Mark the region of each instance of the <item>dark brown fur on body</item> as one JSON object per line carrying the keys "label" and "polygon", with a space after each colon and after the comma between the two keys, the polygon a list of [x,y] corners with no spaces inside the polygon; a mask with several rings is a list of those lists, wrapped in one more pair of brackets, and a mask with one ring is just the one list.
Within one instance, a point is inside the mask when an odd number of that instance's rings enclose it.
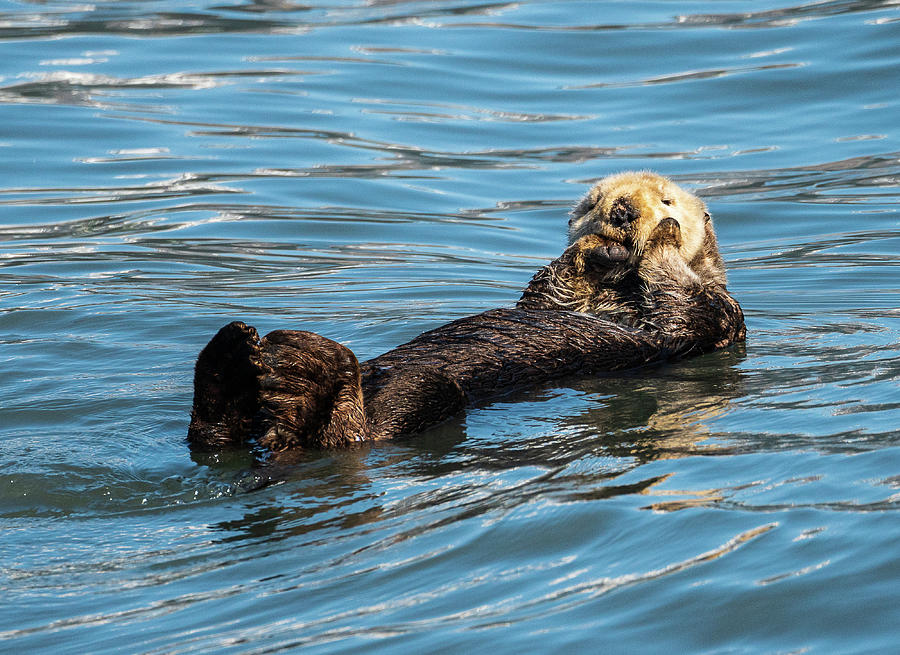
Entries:
{"label": "dark brown fur on body", "polygon": [[[658,222],[641,244],[642,254],[633,268],[624,270],[618,287],[608,283],[607,268],[621,264],[621,254],[613,241],[586,234],[547,268],[576,281],[595,266],[601,278],[596,293],[619,293],[628,306],[621,314],[596,315],[528,305],[536,298],[548,298],[528,286],[517,309],[499,309],[453,321],[360,365],[348,348],[314,333],[278,330],[259,341],[254,330],[238,322],[224,327],[201,354],[195,372],[195,406],[188,437],[193,445],[204,447],[242,444],[250,437],[272,452],[345,446],[361,440],[394,438],[415,434],[458,413],[468,404],[571,374],[589,375],[639,367],[656,362],[710,351],[744,339],[743,313],[721,283],[702,279],[685,259],[682,229],[673,217]],[[256,385],[248,381],[248,371],[255,371]],[[250,397],[257,388],[256,404]],[[213,420],[218,412],[225,418]]]}

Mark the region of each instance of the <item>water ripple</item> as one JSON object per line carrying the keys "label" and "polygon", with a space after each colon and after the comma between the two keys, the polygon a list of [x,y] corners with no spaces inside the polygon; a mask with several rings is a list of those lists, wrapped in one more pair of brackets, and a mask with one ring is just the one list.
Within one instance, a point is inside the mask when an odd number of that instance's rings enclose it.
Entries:
{"label": "water ripple", "polygon": [[[896,136],[896,1],[732,2],[721,6],[541,0],[394,0],[66,3],[7,2],[0,10],[3,185],[0,189],[0,509],[5,550],[0,633],[14,651],[170,652],[374,650],[383,652],[613,650],[628,642],[655,651],[890,652],[894,645],[897,522],[900,300],[897,215],[900,157]],[[733,291],[747,313],[749,341],[739,348],[632,374],[560,381],[483,404],[411,441],[339,453],[302,452],[289,466],[262,466],[250,452],[191,454],[185,441],[196,353],[221,324],[240,318],[261,329],[303,328],[340,340],[364,360],[452,318],[512,303],[535,270],[564,247],[567,209],[600,176],[630,168],[654,168],[701,193],[714,216]]]}
{"label": "water ripple", "polygon": [[696,81],[719,78],[727,76],[773,70],[797,68],[806,65],[802,63],[784,63],[756,66],[743,66],[726,69],[715,69],[686,71],[631,81],[594,83],[586,85],[565,87],[573,89],[616,88],[625,88],[658,84],[677,83],[688,81]]}
{"label": "water ripple", "polygon": [[[854,204],[866,202],[891,202],[896,200],[897,194],[890,190],[897,187],[900,180],[900,151],[868,155],[810,165],[752,171],[736,171],[697,181],[704,185],[703,195],[714,198],[723,196],[758,201],[780,201],[787,200],[804,203],[831,203]],[[883,190],[877,194],[871,193],[873,189]]]}

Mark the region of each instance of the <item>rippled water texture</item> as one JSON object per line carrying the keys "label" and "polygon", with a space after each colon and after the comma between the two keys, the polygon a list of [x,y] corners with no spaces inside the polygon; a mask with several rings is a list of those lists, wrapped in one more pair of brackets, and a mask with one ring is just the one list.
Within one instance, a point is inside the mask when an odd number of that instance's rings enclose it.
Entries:
{"label": "rippled water texture", "polygon": [[[900,642],[900,393],[900,191],[900,12],[897,1],[679,2],[330,0],[325,2],[0,2],[0,192],[0,652],[117,653],[439,652],[888,653]],[[617,378],[563,381],[484,405],[412,441],[341,453],[311,453],[267,487],[247,455],[192,457],[185,444],[194,357],[217,327],[238,317],[261,329],[304,328],[341,340],[364,360],[452,318],[513,303],[533,272],[563,249],[567,208],[600,176],[634,167],[658,170],[708,199],[729,269],[731,290],[745,308],[750,333],[746,347]]]}

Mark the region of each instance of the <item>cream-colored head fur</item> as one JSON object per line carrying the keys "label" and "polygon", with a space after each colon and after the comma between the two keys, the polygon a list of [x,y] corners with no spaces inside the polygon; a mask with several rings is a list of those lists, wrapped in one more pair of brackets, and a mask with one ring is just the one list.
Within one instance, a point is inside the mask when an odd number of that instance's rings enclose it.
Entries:
{"label": "cream-colored head fur", "polygon": [[712,234],[712,230],[707,230],[707,224],[710,220],[706,207],[702,200],[684,190],[663,176],[649,172],[626,172],[607,177],[596,183],[571,213],[569,224],[569,244],[588,234],[597,234],[622,244],[631,252],[632,263],[639,259],[650,235],[661,220],[671,217],[677,220],[680,226],[682,243],[680,249],[685,261],[691,262],[703,253],[707,234]]}

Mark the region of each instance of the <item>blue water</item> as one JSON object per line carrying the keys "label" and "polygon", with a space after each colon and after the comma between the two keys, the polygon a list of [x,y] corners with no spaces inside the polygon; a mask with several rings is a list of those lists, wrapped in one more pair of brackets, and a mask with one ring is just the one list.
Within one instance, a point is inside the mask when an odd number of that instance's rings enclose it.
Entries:
{"label": "blue water", "polygon": [[[896,1],[823,1],[790,6],[774,1],[675,2],[330,0],[234,2],[1,2],[0,16],[0,651],[12,653],[475,653],[896,653],[900,642],[900,127],[900,13]],[[567,209],[595,179],[619,170],[658,170],[705,197],[713,213],[733,292],[746,310],[747,346],[632,375],[562,381],[478,407],[416,439],[351,452],[309,453],[280,483],[262,487],[248,455],[191,456],[186,445],[193,359],[217,327],[237,317],[266,330],[302,327],[340,340],[364,360],[455,317],[513,303],[535,270],[564,249]]]}

